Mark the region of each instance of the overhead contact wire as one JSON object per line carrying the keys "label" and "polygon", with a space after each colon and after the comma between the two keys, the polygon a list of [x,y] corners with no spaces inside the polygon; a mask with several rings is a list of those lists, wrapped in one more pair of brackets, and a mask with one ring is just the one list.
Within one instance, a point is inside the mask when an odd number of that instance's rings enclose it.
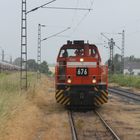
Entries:
{"label": "overhead contact wire", "polygon": [[[74,17],[75,18],[77,13],[77,9],[75,9],[72,20],[71,21],[71,25],[70,23],[71,27],[74,21]],[[77,0],[76,7],[77,8],[78,8],[79,2],[79,0]]]}
{"label": "overhead contact wire", "polygon": [[75,32],[80,25],[89,14],[91,10],[89,10],[93,7],[94,1],[95,0],[92,0],[91,3],[91,5],[88,12],[84,14],[84,15],[81,19],[79,23],[78,21],[78,23],[74,29],[73,32]]}

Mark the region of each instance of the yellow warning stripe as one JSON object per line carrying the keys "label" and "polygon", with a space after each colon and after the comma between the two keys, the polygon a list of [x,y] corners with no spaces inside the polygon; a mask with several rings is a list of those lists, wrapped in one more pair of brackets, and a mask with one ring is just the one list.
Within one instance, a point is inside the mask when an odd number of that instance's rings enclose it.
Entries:
{"label": "yellow warning stripe", "polygon": [[103,105],[105,103],[103,99],[100,97],[98,99]]}
{"label": "yellow warning stripe", "polygon": [[98,90],[95,86],[94,89],[95,91],[99,91]]}
{"label": "yellow warning stripe", "polygon": [[97,104],[98,105],[102,104],[96,99],[95,100]]}
{"label": "yellow warning stripe", "polygon": [[55,99],[59,102],[60,99],[64,97],[62,94],[57,98]]}
{"label": "yellow warning stripe", "polygon": [[98,99],[100,98],[96,97],[96,99],[99,103],[100,102],[101,105],[102,103],[102,101]]}
{"label": "yellow warning stripe", "polygon": [[61,97],[58,101],[58,103],[62,104],[62,100],[65,98]]}
{"label": "yellow warning stripe", "polygon": [[102,91],[107,97],[108,93],[106,92],[105,91],[105,90],[102,90]]}
{"label": "yellow warning stripe", "polygon": [[102,94],[102,96],[101,97],[106,101],[109,99]]}
{"label": "yellow warning stripe", "polygon": [[67,100],[67,98],[63,96],[63,97],[60,101],[61,105],[62,104]]}
{"label": "yellow warning stripe", "polygon": [[65,90],[67,91],[71,90],[70,89],[70,87]]}
{"label": "yellow warning stripe", "polygon": [[64,105],[68,104],[70,100],[64,97],[65,98],[61,98],[61,100],[59,100],[60,103]]}
{"label": "yellow warning stripe", "polygon": [[106,102],[107,102],[107,99],[103,96],[101,96],[102,99]]}
{"label": "yellow warning stripe", "polygon": [[64,90],[59,90],[61,91],[56,94],[56,98],[58,98],[61,94],[63,91]]}
{"label": "yellow warning stripe", "polygon": [[[100,105],[106,103],[108,99],[108,97],[107,93],[103,90],[99,91],[101,95],[102,96],[96,96],[96,99],[95,100],[98,105]],[[96,88],[95,89],[96,91]]]}
{"label": "yellow warning stripe", "polygon": [[67,98],[63,97],[58,101],[62,104],[63,104],[63,103],[66,99]]}
{"label": "yellow warning stripe", "polygon": [[103,95],[106,99],[107,100],[108,100],[108,96],[103,92],[102,93],[102,97]]}
{"label": "yellow warning stripe", "polygon": [[[66,105],[70,104],[70,99],[64,96],[63,94],[64,90],[57,90],[56,93],[56,98],[57,102],[61,104]],[[66,91],[70,90],[70,87],[66,89]]]}
{"label": "yellow warning stripe", "polygon": [[56,93],[56,95],[60,93],[58,92],[64,91],[62,90],[58,90]]}
{"label": "yellow warning stripe", "polygon": [[67,102],[71,100],[70,99],[66,99],[63,103],[65,105],[67,104],[65,103],[69,103]]}
{"label": "yellow warning stripe", "polygon": [[64,95],[62,94],[61,94],[55,98],[58,99],[62,96]]}

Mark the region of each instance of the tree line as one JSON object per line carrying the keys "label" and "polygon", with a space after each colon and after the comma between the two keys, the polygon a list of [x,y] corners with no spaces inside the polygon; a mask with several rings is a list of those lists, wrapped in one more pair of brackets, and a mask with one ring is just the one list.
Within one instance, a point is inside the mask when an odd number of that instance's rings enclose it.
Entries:
{"label": "tree line", "polygon": [[[114,72],[119,74],[122,73],[121,68],[122,63],[121,59],[121,55],[119,54],[115,54],[113,58],[113,66]],[[133,55],[129,56],[124,58],[124,63],[129,62],[127,63],[132,62],[140,62],[140,58],[135,58],[135,56]],[[109,67],[110,65],[110,58],[107,62],[106,60],[106,63]]]}
{"label": "tree line", "polygon": [[[48,74],[51,75],[52,73],[49,69],[48,63],[45,61],[43,61],[40,65],[36,63],[38,62],[35,61],[35,59],[30,59],[28,60],[27,61],[27,69],[28,71],[32,71],[37,72],[38,70],[42,73],[44,74]],[[16,58],[13,63],[15,65],[20,66],[21,62],[21,58]]]}

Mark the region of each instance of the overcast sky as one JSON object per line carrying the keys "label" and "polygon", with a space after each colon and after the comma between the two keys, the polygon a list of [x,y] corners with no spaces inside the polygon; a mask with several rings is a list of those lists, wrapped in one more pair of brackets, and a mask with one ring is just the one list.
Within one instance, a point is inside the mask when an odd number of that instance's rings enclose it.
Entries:
{"label": "overcast sky", "polygon": [[[36,11],[28,14],[28,59],[31,58],[36,59],[37,53],[37,31],[38,23],[45,24],[47,28],[42,28],[42,38],[45,38],[66,28],[71,26],[71,30],[61,34],[67,37],[55,37],[42,42],[42,60],[46,60],[50,63],[55,63],[58,52],[60,47],[68,40],[76,40],[78,39],[87,41],[88,39],[90,43],[96,43],[94,44],[102,43],[107,40],[99,34],[102,32],[107,34],[105,34],[108,38],[113,37],[117,45],[121,47],[121,35],[108,34],[106,33],[119,33],[124,29],[126,33],[125,50],[125,56],[134,55],[137,57],[140,57],[139,53],[140,41],[140,0],[59,0],[47,6],[72,7],[79,7],[90,8],[92,1],[94,1],[93,6],[92,5],[93,10],[84,18],[83,18],[87,11],[67,10],[63,10],[41,9]],[[21,9],[21,0],[1,0],[0,9],[0,45],[5,51],[6,55],[6,59],[8,59],[8,55],[12,55],[13,59],[20,56],[20,43]],[[49,1],[50,0],[27,0],[27,9],[30,10]],[[103,61],[107,60],[109,56],[109,50],[102,45],[98,45]],[[115,53],[120,53],[120,51],[115,47]],[[81,19],[83,19],[81,23]],[[0,52],[1,55],[1,49]]]}

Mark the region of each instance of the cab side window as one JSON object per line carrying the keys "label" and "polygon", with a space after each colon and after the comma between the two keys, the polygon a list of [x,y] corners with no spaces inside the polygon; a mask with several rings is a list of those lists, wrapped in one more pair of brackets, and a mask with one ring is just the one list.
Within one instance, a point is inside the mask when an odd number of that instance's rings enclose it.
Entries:
{"label": "cab side window", "polygon": [[61,50],[59,57],[68,57],[68,53],[67,50]]}
{"label": "cab side window", "polygon": [[98,54],[94,48],[90,48],[89,51],[89,55],[93,57],[98,58]]}

